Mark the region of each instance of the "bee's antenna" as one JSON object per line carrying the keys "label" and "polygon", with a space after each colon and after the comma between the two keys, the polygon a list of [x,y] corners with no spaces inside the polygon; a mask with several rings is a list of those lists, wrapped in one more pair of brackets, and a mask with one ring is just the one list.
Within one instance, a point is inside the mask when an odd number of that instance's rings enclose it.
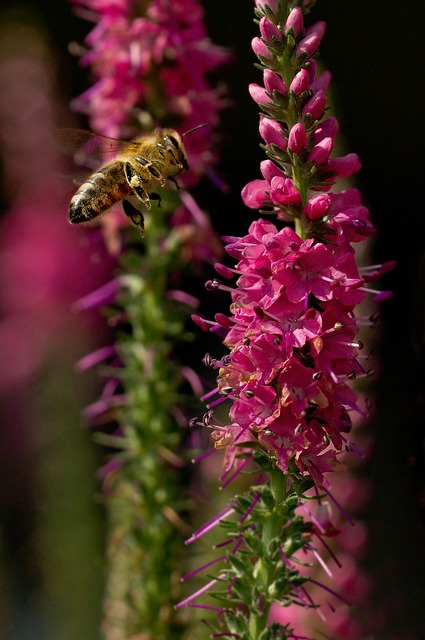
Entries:
{"label": "bee's antenna", "polygon": [[189,134],[201,128],[208,126],[208,123],[205,123],[198,125],[185,132],[181,135],[181,139],[182,139]]}

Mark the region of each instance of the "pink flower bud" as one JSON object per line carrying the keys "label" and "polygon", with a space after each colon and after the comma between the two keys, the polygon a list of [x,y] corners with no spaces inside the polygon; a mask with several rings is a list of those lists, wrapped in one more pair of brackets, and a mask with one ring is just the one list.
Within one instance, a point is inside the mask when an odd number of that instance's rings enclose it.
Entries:
{"label": "pink flower bud", "polygon": [[282,40],[282,34],[276,25],[265,17],[262,17],[259,24],[260,32],[264,40],[268,42],[271,42],[273,38],[277,38],[278,40]]}
{"label": "pink flower bud", "polygon": [[319,90],[304,106],[302,110],[302,115],[305,116],[309,113],[313,121],[318,120],[323,114],[326,104],[326,96],[323,91]]}
{"label": "pink flower bud", "polygon": [[265,179],[270,184],[272,179],[276,176],[281,177],[286,177],[282,170],[277,167],[271,160],[265,160],[260,163],[260,169],[262,174]]}
{"label": "pink flower bud", "polygon": [[309,58],[315,53],[319,46],[321,39],[323,36],[326,29],[326,25],[323,21],[319,21],[307,29],[305,37],[302,39],[298,45],[296,53],[298,57],[304,53],[306,53]]}
{"label": "pink flower bud", "polygon": [[294,185],[292,179],[276,176],[271,180],[270,191],[270,197],[273,203],[279,205],[279,204],[288,205],[296,205],[301,203],[301,197]]}
{"label": "pink flower bud", "polygon": [[287,93],[286,85],[285,84],[279,75],[269,69],[265,69],[263,73],[263,78],[265,87],[268,93],[272,94],[274,90],[279,91],[282,95],[286,95]]}
{"label": "pink flower bud", "polygon": [[259,85],[254,83],[251,83],[248,88],[251,96],[256,103],[265,105],[271,102],[270,98],[267,94],[265,89]]}
{"label": "pink flower bud", "polygon": [[349,177],[355,173],[360,170],[361,166],[358,155],[354,153],[349,153],[347,155],[330,159],[327,168],[330,171],[334,172],[337,176],[342,177]]}
{"label": "pink flower bud", "polygon": [[326,137],[334,138],[339,130],[339,125],[337,120],[333,117],[330,117],[320,123],[319,123],[313,134],[314,138],[317,144]]}
{"label": "pink flower bud", "polygon": [[273,12],[277,13],[278,8],[279,0],[255,0],[255,4],[257,8],[261,10],[263,9],[265,5],[268,5]]}
{"label": "pink flower bud", "polygon": [[274,144],[280,147],[281,149],[286,150],[287,143],[285,135],[282,132],[282,125],[276,121],[265,117],[260,117],[260,121],[259,130],[262,137],[266,144]]}
{"label": "pink flower bud", "polygon": [[327,137],[315,145],[311,151],[308,156],[308,160],[317,166],[325,164],[328,160],[331,153],[333,149],[333,140],[331,137]]}
{"label": "pink flower bud", "polygon": [[285,24],[284,30],[285,34],[291,28],[293,29],[295,37],[299,35],[303,28],[304,24],[302,11],[300,7],[295,7],[289,14],[287,20]]}
{"label": "pink flower bud", "polygon": [[305,34],[307,36],[314,34],[318,35],[321,39],[325,33],[326,29],[326,23],[323,21],[318,21],[306,29]]}
{"label": "pink flower bud", "polygon": [[260,38],[256,36],[256,37],[253,38],[251,42],[251,46],[254,52],[257,57],[262,56],[266,58],[271,59],[272,55],[266,45]]}
{"label": "pink flower bud", "polygon": [[316,77],[317,73],[317,64],[315,60],[314,59],[310,59],[307,64],[306,69],[308,71],[310,83],[313,83]]}
{"label": "pink flower bud", "polygon": [[331,199],[329,195],[325,194],[321,194],[311,198],[307,203],[304,208],[304,212],[307,217],[311,220],[316,220],[321,218],[325,215],[329,208],[331,204]]}
{"label": "pink flower bud", "polygon": [[308,137],[306,131],[304,127],[301,123],[297,123],[291,128],[288,139],[288,148],[294,153],[298,154],[308,146]]}
{"label": "pink flower bud", "polygon": [[301,69],[295,76],[290,85],[289,90],[294,92],[296,96],[300,96],[301,94],[309,91],[310,87],[309,75],[306,69]]}
{"label": "pink flower bud", "polygon": [[261,180],[257,179],[248,183],[242,190],[241,194],[243,201],[247,207],[254,209],[259,209],[267,198],[265,191],[269,189],[269,182],[265,180]]}
{"label": "pink flower bud", "polygon": [[315,93],[320,90],[322,90],[325,92],[328,90],[332,77],[331,73],[326,69],[322,74],[311,83],[311,90]]}

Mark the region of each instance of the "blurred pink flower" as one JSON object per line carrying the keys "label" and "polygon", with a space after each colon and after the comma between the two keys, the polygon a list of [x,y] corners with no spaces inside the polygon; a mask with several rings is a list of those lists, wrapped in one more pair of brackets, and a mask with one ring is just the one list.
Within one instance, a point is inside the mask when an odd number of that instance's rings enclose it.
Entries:
{"label": "blurred pink flower", "polygon": [[[72,340],[75,318],[71,309],[75,300],[100,282],[109,268],[109,262],[96,260],[96,253],[105,252],[92,236],[84,248],[82,234],[70,233],[67,218],[68,189],[59,174],[66,171],[52,138],[52,131],[57,123],[49,69],[43,56],[44,45],[35,32],[30,34],[13,56],[5,38],[6,53],[2,54],[0,64],[0,81],[9,99],[0,101],[0,134],[4,175],[4,194],[10,208],[2,220],[0,239],[0,287],[2,294],[2,316],[0,322],[0,348],[3,364],[0,371],[0,385],[5,389],[25,383],[37,370],[63,339]],[[78,319],[79,333],[87,332],[93,319],[87,318],[84,322]]]}
{"label": "blurred pink flower", "polygon": [[97,24],[85,40],[89,50],[82,58],[82,64],[91,66],[95,81],[93,85],[73,103],[74,108],[89,115],[92,127],[96,132],[113,137],[126,137],[140,132],[140,128],[152,128],[159,124],[166,126],[165,118],[173,122],[177,121],[180,134],[204,122],[208,125],[189,141],[187,150],[191,172],[182,179],[189,183],[199,178],[214,161],[214,153],[211,149],[211,130],[218,125],[219,112],[225,104],[221,90],[211,88],[207,74],[229,60],[229,52],[209,41],[204,23],[204,12],[198,0],[153,0],[147,4],[141,1],[122,0],[117,2],[94,0],[72,0],[76,8],[92,11]]}

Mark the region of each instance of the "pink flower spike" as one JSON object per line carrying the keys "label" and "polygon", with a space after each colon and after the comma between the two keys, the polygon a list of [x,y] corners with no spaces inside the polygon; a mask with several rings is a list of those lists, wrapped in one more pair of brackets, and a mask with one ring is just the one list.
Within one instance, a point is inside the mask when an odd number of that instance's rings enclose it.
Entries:
{"label": "pink flower spike", "polygon": [[248,208],[257,209],[263,206],[264,202],[268,199],[265,192],[269,190],[269,183],[265,180],[258,179],[248,183],[242,190],[241,194],[243,201]]}
{"label": "pink flower spike", "polygon": [[308,144],[308,137],[306,131],[304,127],[301,123],[297,123],[291,128],[288,139],[288,149],[294,153],[299,154],[303,150],[307,148]]}
{"label": "pink flower spike", "polygon": [[326,94],[320,89],[311,99],[307,101],[302,110],[302,114],[304,117],[309,113],[311,118],[314,121],[319,119],[323,114],[325,109],[326,103]]}
{"label": "pink flower spike", "polygon": [[339,125],[337,120],[333,117],[329,117],[318,124],[313,134],[313,136],[317,144],[326,137],[334,138],[337,134],[339,130]]}
{"label": "pink flower spike", "polygon": [[290,85],[289,90],[294,92],[297,97],[303,93],[307,93],[310,88],[310,83],[308,71],[306,69],[302,69],[297,72],[295,76]]}
{"label": "pink flower spike", "polygon": [[302,11],[300,7],[295,7],[289,14],[287,20],[285,24],[284,31],[286,35],[288,30],[292,28],[296,37],[300,34],[303,28],[304,24],[303,15]]}
{"label": "pink flower spike", "polygon": [[251,46],[256,56],[259,57],[261,56],[270,59],[272,58],[272,55],[266,45],[261,38],[257,37],[253,38],[251,42]]}
{"label": "pink flower spike", "polygon": [[263,78],[264,84],[266,91],[272,95],[275,90],[283,95],[287,95],[287,89],[285,84],[279,75],[269,69],[265,69],[263,73]]}
{"label": "pink flower spike", "polygon": [[334,172],[337,176],[342,177],[349,177],[361,169],[361,164],[358,155],[354,153],[349,153],[347,155],[330,159],[327,168],[330,171]]}
{"label": "pink flower spike", "polygon": [[286,150],[287,143],[285,135],[282,132],[282,125],[276,121],[265,117],[260,117],[259,132],[266,144],[274,144],[280,147],[281,149]]}
{"label": "pink flower spike", "polygon": [[298,45],[296,53],[298,57],[305,53],[309,57],[313,56],[317,50],[319,46],[326,29],[326,23],[322,21],[319,21],[306,30],[306,36],[302,39]]}
{"label": "pink flower spike", "polygon": [[296,205],[300,204],[301,200],[300,194],[294,185],[292,179],[288,178],[284,178],[276,176],[271,180],[270,191],[270,195],[271,199],[274,204],[292,205]]}
{"label": "pink flower spike", "polygon": [[276,25],[269,20],[264,16],[260,21],[259,26],[261,35],[263,39],[267,42],[271,42],[274,37],[280,41],[282,40],[282,34]]}
{"label": "pink flower spike", "polygon": [[315,145],[311,151],[308,156],[308,160],[316,166],[324,165],[328,160],[331,153],[333,149],[333,140],[331,137],[327,137]]}
{"label": "pink flower spike", "polygon": [[261,105],[265,105],[271,103],[271,98],[267,94],[265,89],[259,85],[254,83],[251,83],[248,88],[251,96],[256,103]]}
{"label": "pink flower spike", "polygon": [[325,215],[329,208],[331,204],[331,199],[329,195],[325,194],[321,194],[311,198],[307,203],[304,208],[304,212],[307,217],[311,220],[316,220],[321,218]]}

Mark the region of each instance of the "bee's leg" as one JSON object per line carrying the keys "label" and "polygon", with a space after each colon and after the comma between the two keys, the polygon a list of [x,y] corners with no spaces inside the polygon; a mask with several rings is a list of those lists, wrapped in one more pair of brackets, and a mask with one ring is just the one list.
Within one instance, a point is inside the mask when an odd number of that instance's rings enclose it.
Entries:
{"label": "bee's leg", "polygon": [[141,175],[137,172],[133,168],[130,163],[126,162],[124,165],[124,173],[127,181],[134,193],[148,210],[151,208],[151,203],[149,195],[143,187],[143,180]]}
{"label": "bee's leg", "polygon": [[123,207],[124,213],[128,216],[135,226],[139,227],[143,238],[144,234],[144,218],[142,213],[127,200],[125,198],[122,203]]}
{"label": "bee's leg", "polygon": [[155,193],[151,193],[150,195],[150,199],[152,200],[156,200],[157,202],[157,206],[160,207],[161,207],[161,197],[159,194]]}
{"label": "bee's leg", "polygon": [[150,161],[145,158],[136,155],[135,160],[137,161],[148,171],[154,179],[158,181],[161,186],[164,187],[166,183],[165,178],[161,174],[161,172],[156,169]]}
{"label": "bee's leg", "polygon": [[168,179],[176,186],[177,190],[180,190],[181,188],[177,181],[176,180],[173,176],[169,176],[169,178]]}

